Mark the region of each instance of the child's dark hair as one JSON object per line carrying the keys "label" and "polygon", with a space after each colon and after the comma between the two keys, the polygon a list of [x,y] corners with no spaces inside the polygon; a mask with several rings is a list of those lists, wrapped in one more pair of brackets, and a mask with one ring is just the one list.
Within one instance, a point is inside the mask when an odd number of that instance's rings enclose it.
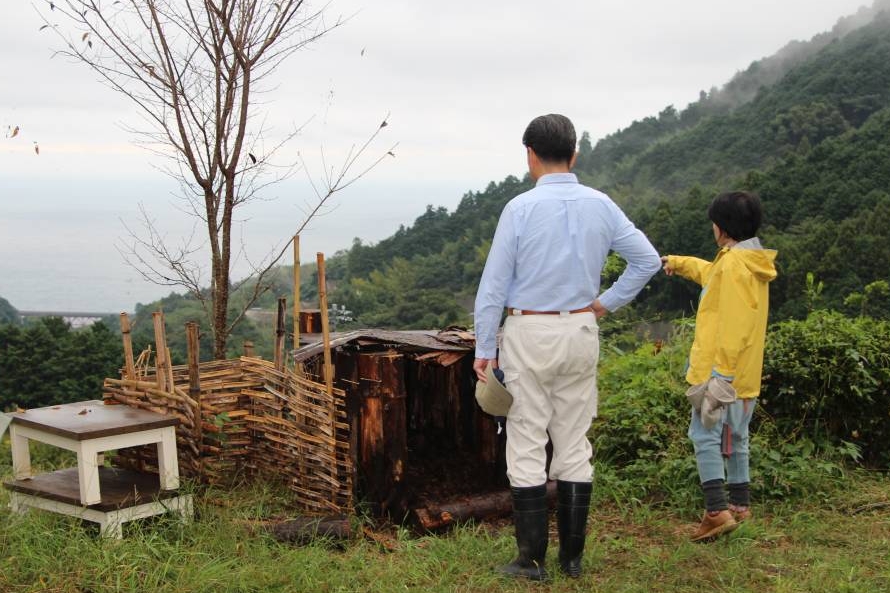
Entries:
{"label": "child's dark hair", "polygon": [[755,193],[743,191],[736,191],[720,194],[714,199],[708,209],[708,218],[730,237],[737,241],[744,241],[755,236],[761,224],[762,216],[762,210],[760,198]]}

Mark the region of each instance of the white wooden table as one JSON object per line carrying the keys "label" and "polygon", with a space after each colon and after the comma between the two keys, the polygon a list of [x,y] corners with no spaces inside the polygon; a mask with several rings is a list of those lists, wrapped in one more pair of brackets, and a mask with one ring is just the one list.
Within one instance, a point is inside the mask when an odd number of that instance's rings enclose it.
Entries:
{"label": "white wooden table", "polygon": [[[14,481],[4,485],[12,491],[12,507],[19,511],[34,507],[80,516],[99,523],[108,534],[120,537],[120,524],[125,521],[173,510],[191,517],[191,496],[176,496],[179,480],[175,428],[178,423],[177,418],[122,405],[105,405],[99,399],[13,413],[10,428]],[[102,452],[127,447],[156,444],[159,474],[155,477],[119,469],[101,467],[98,457]],[[31,466],[29,444],[31,439],[75,452],[77,456],[77,468],[34,476]],[[104,499],[102,489],[106,483],[109,491]]]}

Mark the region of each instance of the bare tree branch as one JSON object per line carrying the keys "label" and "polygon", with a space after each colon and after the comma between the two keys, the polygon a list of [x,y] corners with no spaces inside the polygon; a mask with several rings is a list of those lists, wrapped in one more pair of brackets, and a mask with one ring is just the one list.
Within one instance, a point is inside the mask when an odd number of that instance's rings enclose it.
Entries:
{"label": "bare tree branch", "polygon": [[[330,24],[324,18],[327,6],[312,10],[301,0],[44,0],[38,12],[62,45],[60,53],[90,67],[105,84],[131,101],[148,124],[146,129],[132,130],[139,143],[168,163],[162,170],[178,182],[182,211],[195,218],[192,235],[179,243],[171,243],[141,204],[139,229],[127,228],[127,242],[119,248],[125,260],[145,278],[161,285],[182,287],[201,302],[209,318],[214,340],[214,357],[224,357],[228,335],[250,307],[270,288],[266,280],[273,266],[280,261],[288,247],[272,252],[257,265],[247,260],[255,274],[238,284],[247,290],[246,304],[233,314],[229,310],[232,257],[232,226],[237,208],[260,197],[263,190],[305,168],[302,156],[287,164],[276,163],[286,146],[300,133],[302,125],[266,147],[265,138],[272,137],[257,109],[264,84],[282,61],[345,23],[341,18]],[[328,199],[360,178],[387,156],[371,159],[367,166],[359,164],[384,125],[385,121],[359,149],[351,149],[338,170],[325,168],[321,183],[310,180],[317,199],[296,231],[301,232],[312,218],[321,214]],[[66,31],[49,21],[57,16],[72,26]],[[247,253],[243,246],[236,259]]]}

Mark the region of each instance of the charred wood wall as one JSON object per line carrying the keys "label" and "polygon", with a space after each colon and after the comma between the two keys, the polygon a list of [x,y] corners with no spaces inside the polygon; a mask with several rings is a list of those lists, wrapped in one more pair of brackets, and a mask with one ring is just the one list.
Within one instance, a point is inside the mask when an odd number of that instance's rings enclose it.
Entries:
{"label": "charred wood wall", "polygon": [[[426,504],[430,498],[441,500],[453,495],[488,491],[506,486],[504,450],[505,434],[499,434],[494,419],[481,411],[475,401],[471,353],[444,366],[429,358],[419,361],[410,352],[388,349],[370,352],[349,346],[336,349],[334,356],[336,386],[346,392],[346,405],[351,437],[350,446],[355,472],[356,500],[363,502],[374,515],[388,514],[400,520],[415,506]],[[312,363],[306,367],[314,373]]]}

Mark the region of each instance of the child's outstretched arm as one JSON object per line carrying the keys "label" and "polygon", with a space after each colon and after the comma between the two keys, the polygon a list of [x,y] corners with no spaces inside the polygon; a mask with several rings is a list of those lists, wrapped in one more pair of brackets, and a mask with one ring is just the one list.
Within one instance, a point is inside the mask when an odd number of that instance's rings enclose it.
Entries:
{"label": "child's outstretched arm", "polygon": [[667,275],[678,274],[683,277],[702,285],[712,264],[713,263],[696,257],[686,256],[668,255],[661,258],[664,270]]}

